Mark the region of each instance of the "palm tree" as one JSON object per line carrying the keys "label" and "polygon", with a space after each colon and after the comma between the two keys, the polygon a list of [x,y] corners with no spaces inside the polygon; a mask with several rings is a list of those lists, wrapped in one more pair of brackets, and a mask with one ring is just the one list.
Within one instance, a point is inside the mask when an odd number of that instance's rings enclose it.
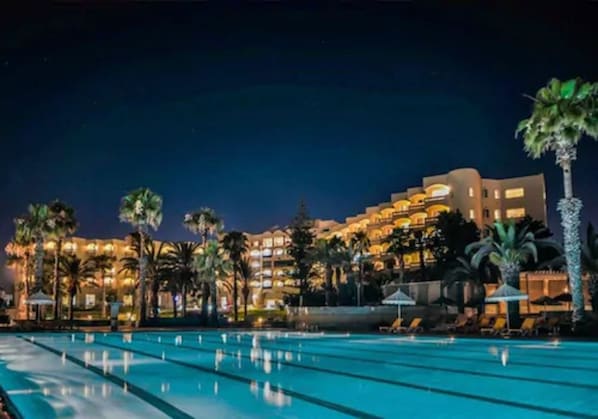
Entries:
{"label": "palm tree", "polygon": [[62,305],[58,303],[61,296],[59,273],[59,262],[61,255],[62,247],[62,243],[65,238],[73,234],[77,228],[77,222],[73,208],[58,200],[56,200],[49,205],[49,212],[54,224],[50,237],[55,240],[54,255],[54,273],[53,294],[56,304],[54,304],[54,319],[59,319],[59,309]]}
{"label": "palm tree", "polygon": [[331,296],[334,289],[333,284],[333,279],[335,266],[338,266],[340,257],[339,253],[343,246],[342,239],[336,236],[334,236],[328,240],[323,238],[317,240],[312,251],[313,252],[312,256],[314,260],[324,267],[325,287],[325,306],[331,306]]}
{"label": "palm tree", "polygon": [[[44,204],[30,204],[28,208],[28,212],[25,216],[15,219],[16,229],[20,237],[28,237],[32,239],[34,243],[34,259],[35,263],[34,274],[34,284],[31,292],[43,292],[44,268],[44,242],[51,233],[54,228],[54,221],[50,214],[48,206]],[[36,320],[39,320],[39,305],[36,312]]]}
{"label": "palm tree", "polygon": [[233,285],[232,287],[233,299],[234,322],[238,322],[238,285],[237,283],[238,279],[239,265],[243,256],[248,250],[247,238],[244,233],[237,231],[231,231],[224,236],[221,243],[224,250],[228,252],[229,257],[232,263],[233,273]]}
{"label": "palm tree", "polygon": [[200,282],[208,284],[208,290],[212,307],[210,314],[210,319],[209,323],[214,326],[218,326],[217,297],[217,288],[216,281],[227,276],[230,269],[231,262],[225,258],[224,250],[220,247],[216,241],[208,241],[201,254],[197,255],[196,260],[196,266]]}
{"label": "palm tree", "polygon": [[253,275],[253,271],[251,266],[250,257],[244,257],[239,261],[239,265],[238,267],[240,275],[243,281],[243,285],[242,289],[244,309],[244,320],[247,321],[247,310],[248,302],[250,291],[249,286],[249,282]]}
{"label": "palm tree", "polygon": [[560,166],[563,172],[564,190],[564,197],[559,201],[558,208],[561,214],[561,223],[564,233],[564,245],[570,284],[573,300],[573,309],[572,320],[574,324],[583,319],[584,313],[584,301],[581,274],[581,245],[579,236],[580,214],[582,203],[580,199],[574,197],[572,184],[571,169],[572,163],[577,157],[577,144],[584,135],[598,140],[598,83],[585,82],[579,78],[563,81],[551,79],[546,87],[541,88],[532,99],[534,103],[531,116],[519,122],[515,135],[523,134],[524,148],[528,155],[535,159],[540,158],[545,152],[552,151],[556,153],[556,164]]}
{"label": "palm tree", "polygon": [[367,253],[370,246],[370,241],[365,231],[358,231],[353,234],[350,244],[357,257],[358,264],[359,268],[359,272],[357,286],[357,306],[361,306],[364,272],[364,267],[365,257]]}
{"label": "palm tree", "polygon": [[59,262],[59,275],[68,279],[67,291],[69,298],[69,319],[72,323],[74,315],[73,305],[75,296],[80,290],[81,286],[84,282],[95,285],[94,283],[87,280],[87,278],[93,278],[96,271],[95,265],[93,259],[88,259],[84,261],[75,256],[69,257],[62,257]]}
{"label": "palm tree", "polygon": [[171,275],[177,280],[169,280],[168,285],[170,292],[180,290],[182,297],[182,314],[185,318],[187,311],[187,295],[189,291],[194,285],[194,280],[196,275],[195,262],[195,257],[197,252],[201,245],[193,242],[170,242],[164,260],[167,267]]}
{"label": "palm tree", "polygon": [[[202,247],[205,251],[208,241],[208,239],[216,235],[222,230],[223,226],[222,220],[213,209],[206,207],[202,207],[197,211],[185,214],[183,222],[184,227],[193,233],[199,235],[202,241]],[[202,280],[202,301],[201,314],[204,324],[207,320],[208,314],[208,306],[209,284]]]}
{"label": "palm tree", "polygon": [[477,267],[472,264],[470,260],[459,256],[454,263],[451,268],[446,271],[442,279],[442,287],[449,288],[455,284],[458,288],[458,296],[457,301],[459,308],[459,312],[463,313],[463,286],[467,283],[472,291],[472,295],[469,302],[478,304],[478,312],[483,312],[483,310],[486,293],[484,284],[492,281],[492,273],[490,267],[487,263],[482,263]]}
{"label": "palm tree", "polygon": [[[161,282],[165,279],[164,259],[165,253],[165,244],[163,243],[156,247],[152,240],[137,233],[131,233],[129,239],[133,251],[138,257],[125,257],[121,258],[121,262],[122,266],[121,271],[138,272],[139,270],[139,255],[143,254],[144,258],[145,272],[144,276],[151,286],[151,307],[152,317],[158,317],[158,294]],[[141,247],[143,242],[143,251]]]}
{"label": "palm tree", "polygon": [[586,240],[582,249],[582,260],[584,269],[589,276],[589,289],[591,298],[592,310],[594,313],[598,313],[598,235],[590,222],[586,232]]}
{"label": "palm tree", "polygon": [[145,321],[147,313],[146,288],[146,266],[144,252],[144,244],[143,242],[149,226],[156,230],[162,222],[162,198],[147,188],[140,188],[131,192],[122,198],[119,213],[120,221],[131,224],[137,230],[140,240],[138,263],[139,269],[139,290],[140,324]]}
{"label": "palm tree", "polygon": [[[540,241],[535,239],[533,233],[529,232],[527,225],[517,231],[515,224],[512,222],[505,226],[502,222],[496,222],[489,232],[490,234],[478,242],[472,243],[466,247],[466,254],[472,254],[471,265],[477,270],[486,259],[500,270],[502,282],[519,289],[519,279],[521,266],[531,258],[537,262],[537,249],[536,245]],[[508,305],[509,316],[514,316],[511,318],[518,318],[519,312],[519,302],[509,302]]]}
{"label": "palm tree", "polygon": [[[31,285],[30,281],[31,277],[31,248],[34,243],[34,238],[30,235],[31,231],[23,225],[19,226],[17,225],[14,237],[5,248],[7,256],[21,262],[23,266],[22,270],[24,281],[25,292],[27,297],[31,294]],[[28,321],[30,317],[30,311],[27,305],[26,316]]]}
{"label": "palm tree", "polygon": [[100,285],[102,289],[102,318],[106,318],[107,314],[106,309],[106,272],[112,270],[115,259],[113,256],[106,255],[102,254],[103,255],[97,255],[92,258],[96,271],[100,276]]}
{"label": "palm tree", "polygon": [[395,255],[398,261],[400,275],[399,282],[403,283],[405,275],[405,256],[414,250],[411,243],[411,237],[409,231],[403,228],[395,228],[388,238],[390,244],[388,250],[391,253]]}

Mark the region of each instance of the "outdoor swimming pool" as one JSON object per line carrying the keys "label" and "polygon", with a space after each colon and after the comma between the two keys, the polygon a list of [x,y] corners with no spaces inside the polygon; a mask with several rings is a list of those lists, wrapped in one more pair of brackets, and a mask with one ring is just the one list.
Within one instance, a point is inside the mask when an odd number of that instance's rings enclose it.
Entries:
{"label": "outdoor swimming pool", "polygon": [[43,334],[0,335],[0,384],[25,418],[77,417],[82,418],[154,418],[165,417],[188,418],[255,418],[278,417],[311,418],[358,417],[485,418],[538,418],[561,417],[598,418],[598,344],[553,341],[469,339],[343,334],[310,334],[287,332],[169,332]]}

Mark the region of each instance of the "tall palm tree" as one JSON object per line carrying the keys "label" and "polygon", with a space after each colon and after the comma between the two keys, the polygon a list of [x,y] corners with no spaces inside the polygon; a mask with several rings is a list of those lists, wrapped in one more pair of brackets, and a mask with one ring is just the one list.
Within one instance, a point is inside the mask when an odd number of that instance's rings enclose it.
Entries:
{"label": "tall palm tree", "polygon": [[61,299],[59,271],[59,262],[61,255],[63,239],[75,233],[78,224],[76,219],[74,209],[61,201],[55,200],[48,206],[49,210],[49,216],[53,219],[54,227],[51,232],[50,237],[55,240],[54,255],[54,271],[53,294],[56,304],[54,304],[54,319],[59,319],[59,310],[62,305],[58,303]]}
{"label": "tall palm tree", "polygon": [[[30,292],[43,292],[44,276],[44,242],[51,233],[54,228],[54,221],[50,214],[48,206],[44,204],[30,204],[28,208],[28,212],[25,216],[15,219],[16,230],[21,237],[30,237],[34,243],[34,259],[35,263],[34,274],[34,284]],[[39,320],[39,306],[37,306],[36,315],[36,320]]]}
{"label": "tall palm tree", "polygon": [[354,233],[351,239],[350,243],[357,257],[359,272],[357,286],[357,306],[361,306],[363,288],[364,270],[364,264],[368,250],[370,246],[370,241],[365,231],[359,231]]}
{"label": "tall palm tree", "polygon": [[233,297],[233,303],[234,321],[238,322],[238,281],[239,265],[243,255],[247,252],[248,248],[247,238],[244,233],[237,231],[231,231],[224,236],[221,241],[223,249],[227,252],[232,263],[233,277],[232,291]]}
{"label": "tall palm tree", "polygon": [[106,303],[106,272],[112,270],[114,265],[115,257],[108,255],[103,254],[99,255],[96,255],[92,258],[96,271],[100,276],[100,285],[102,289],[102,318],[106,318],[107,314]]}
{"label": "tall palm tree", "polygon": [[[17,226],[14,237],[5,248],[5,252],[9,258],[12,258],[22,264],[22,269],[23,285],[27,298],[31,293],[31,285],[30,281],[31,277],[31,251],[34,240],[29,229],[22,226]],[[26,317],[28,321],[30,318],[30,314],[29,305],[26,308]],[[20,278],[18,274],[16,278]]]}
{"label": "tall palm tree", "polygon": [[314,260],[324,267],[325,287],[325,306],[331,306],[331,296],[334,289],[333,282],[335,267],[339,265],[340,261],[340,252],[343,246],[342,239],[336,236],[331,237],[333,238],[327,239],[322,238],[317,240],[312,251]]}
{"label": "tall palm tree", "polygon": [[214,326],[218,326],[217,297],[217,280],[224,278],[228,275],[231,267],[231,262],[225,256],[224,250],[220,247],[216,241],[208,241],[201,254],[197,255],[196,260],[196,267],[200,282],[208,284],[210,300],[212,307],[210,314],[209,323]]}
{"label": "tall palm tree", "polygon": [[390,253],[394,254],[398,261],[400,275],[399,282],[403,283],[405,275],[405,256],[413,251],[411,240],[411,236],[408,230],[401,228],[394,228],[388,239],[390,244],[388,250]]}
{"label": "tall palm tree", "polygon": [[468,283],[472,291],[472,295],[469,301],[478,305],[478,312],[483,312],[486,293],[484,284],[492,281],[493,276],[489,265],[483,262],[477,267],[472,264],[470,260],[459,256],[449,269],[445,273],[442,279],[442,286],[446,289],[456,284],[458,292],[457,304],[458,302],[459,312],[463,312],[463,286]]}
{"label": "tall palm tree", "polygon": [[88,278],[93,278],[96,271],[95,265],[93,259],[82,260],[74,255],[69,257],[61,257],[59,264],[59,275],[67,278],[68,283],[67,288],[67,293],[69,297],[69,319],[72,323],[74,315],[73,305],[75,296],[80,290],[82,284],[85,283],[95,285],[94,281],[88,281]]}
{"label": "tall palm tree", "polygon": [[162,198],[157,194],[146,188],[139,188],[124,196],[121,201],[119,212],[119,217],[121,222],[125,222],[130,224],[136,229],[141,241],[139,248],[138,267],[139,265],[139,300],[140,314],[139,318],[141,323],[145,321],[147,314],[146,287],[146,266],[144,252],[144,238],[149,226],[156,231],[162,220]]}
{"label": "tall palm tree", "polygon": [[253,270],[251,266],[250,258],[246,256],[240,259],[238,269],[239,269],[239,273],[243,281],[242,293],[243,297],[244,311],[244,320],[247,321],[247,310],[249,295],[250,294],[249,283],[253,275]]}
{"label": "tall palm tree", "polygon": [[551,79],[546,87],[541,88],[532,99],[534,103],[531,116],[519,122],[515,135],[523,134],[524,148],[530,157],[537,159],[550,150],[556,153],[556,164],[560,166],[563,172],[564,190],[564,197],[559,201],[558,208],[561,214],[561,223],[564,233],[564,245],[570,284],[573,300],[573,309],[572,320],[574,324],[583,319],[584,313],[584,301],[581,274],[581,245],[579,236],[580,214],[582,203],[580,199],[574,197],[573,192],[571,170],[572,162],[577,158],[577,144],[584,135],[598,140],[598,83],[585,82],[579,78],[563,81]]}
{"label": "tall palm tree", "polygon": [[[486,259],[500,270],[502,282],[519,289],[520,267],[531,258],[537,262],[537,245],[538,241],[525,225],[518,232],[515,225],[512,221],[506,226],[501,222],[496,222],[493,227],[489,232],[490,234],[478,242],[472,243],[466,247],[466,254],[472,254],[471,264],[477,270]],[[509,315],[518,318],[519,312],[519,302],[509,302],[508,307]]]}
{"label": "tall palm tree", "polygon": [[598,313],[598,235],[593,225],[589,223],[586,233],[586,239],[582,249],[582,260],[584,269],[589,276],[589,290],[591,298],[592,310],[594,313]]}
{"label": "tall palm tree", "polygon": [[167,250],[164,260],[167,268],[176,280],[168,282],[171,290],[179,289],[182,295],[182,314],[184,318],[187,313],[187,296],[189,292],[193,287],[196,274],[195,260],[196,254],[201,245],[194,242],[168,242],[168,252]]}
{"label": "tall palm tree", "polygon": [[[208,239],[212,238],[222,231],[223,227],[223,222],[220,216],[213,209],[206,207],[202,207],[198,210],[184,215],[183,226],[193,233],[200,236],[202,241],[202,247],[204,251],[208,243]],[[204,322],[207,322],[208,314],[208,306],[209,284],[204,281],[201,282],[202,294],[202,300],[201,315]]]}

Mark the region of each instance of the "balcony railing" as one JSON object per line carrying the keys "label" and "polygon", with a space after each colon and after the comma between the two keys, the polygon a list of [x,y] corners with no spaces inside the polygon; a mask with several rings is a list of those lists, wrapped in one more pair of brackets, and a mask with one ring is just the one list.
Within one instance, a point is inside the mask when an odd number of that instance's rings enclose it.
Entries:
{"label": "balcony railing", "polygon": [[446,195],[438,196],[426,197],[425,199],[425,203],[430,203],[434,202],[434,203],[446,201],[448,198],[448,194]]}

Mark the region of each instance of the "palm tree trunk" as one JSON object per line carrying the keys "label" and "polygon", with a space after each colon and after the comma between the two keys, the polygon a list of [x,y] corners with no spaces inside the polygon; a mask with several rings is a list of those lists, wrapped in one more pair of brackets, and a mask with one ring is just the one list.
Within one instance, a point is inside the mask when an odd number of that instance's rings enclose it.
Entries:
{"label": "palm tree trunk", "polygon": [[399,262],[399,268],[400,274],[399,283],[403,283],[404,282],[405,272],[405,259],[403,254],[401,254],[398,256]]}
{"label": "palm tree trunk", "polygon": [[57,239],[56,244],[54,262],[54,276],[53,293],[55,304],[54,303],[53,316],[54,320],[58,320],[61,303],[60,305],[60,289],[59,266],[59,261],[61,252],[62,244],[62,239]]}
{"label": "palm tree trunk", "polygon": [[217,298],[217,294],[216,283],[215,279],[212,281],[210,281],[210,299],[212,307],[212,309],[210,313],[210,324],[215,327],[218,327],[218,321]]}
{"label": "palm tree trunk", "polygon": [[361,293],[363,278],[363,271],[364,269],[363,262],[360,261],[359,266],[359,272],[357,284],[357,306],[360,307],[361,305]]}
{"label": "palm tree trunk", "polygon": [[71,290],[69,293],[69,320],[71,324],[71,328],[74,318],[74,299],[75,295]]}
{"label": "palm tree trunk", "polygon": [[105,319],[107,315],[106,308],[106,296],[105,279],[105,275],[103,274],[101,275],[102,293],[102,318]]}
{"label": "palm tree trunk", "polygon": [[187,315],[187,284],[185,279],[182,284],[181,288],[182,300],[182,316],[185,318]]}
{"label": "palm tree trunk", "polygon": [[[515,288],[519,289],[519,282],[520,270],[519,265],[515,264],[507,264],[500,267],[501,277],[503,282]],[[507,303],[507,308],[508,314],[510,321],[519,322],[519,301],[512,301]]]}
{"label": "palm tree trunk", "polygon": [[325,305],[330,307],[331,303],[331,299],[333,270],[332,266],[329,264],[326,265],[325,280]]}
{"label": "palm tree trunk", "polygon": [[140,324],[144,323],[146,319],[147,304],[146,297],[146,287],[145,278],[146,272],[144,249],[144,235],[143,229],[139,226],[138,232],[140,237],[139,242],[139,276],[139,298],[140,302],[139,307],[139,320]]}
{"label": "palm tree trunk", "polygon": [[592,312],[597,313],[598,313],[598,273],[593,273],[590,277],[589,284],[589,288],[591,299],[592,308]]}
{"label": "palm tree trunk", "polygon": [[37,236],[35,243],[35,278],[34,291],[42,291],[43,283],[43,260],[44,256],[43,241],[43,237]]}
{"label": "palm tree trunk", "polygon": [[[28,251],[25,255],[25,267],[24,271],[25,275],[25,288],[27,297],[28,299],[31,293],[30,280],[30,263]],[[25,304],[26,310],[26,319],[30,321],[30,306],[29,304]]]}
{"label": "palm tree trunk", "polygon": [[173,317],[176,318],[177,318],[177,308],[176,293],[174,292],[172,292],[171,295],[173,307]]}
{"label": "palm tree trunk", "polygon": [[237,264],[238,263],[234,262],[233,269],[233,301],[234,319],[235,323],[238,322],[238,296],[237,275]]}
{"label": "palm tree trunk", "polygon": [[242,292],[243,292],[244,306],[244,321],[247,321],[247,310],[249,294],[250,293],[249,288],[247,283],[247,279],[244,279],[244,284]]}

